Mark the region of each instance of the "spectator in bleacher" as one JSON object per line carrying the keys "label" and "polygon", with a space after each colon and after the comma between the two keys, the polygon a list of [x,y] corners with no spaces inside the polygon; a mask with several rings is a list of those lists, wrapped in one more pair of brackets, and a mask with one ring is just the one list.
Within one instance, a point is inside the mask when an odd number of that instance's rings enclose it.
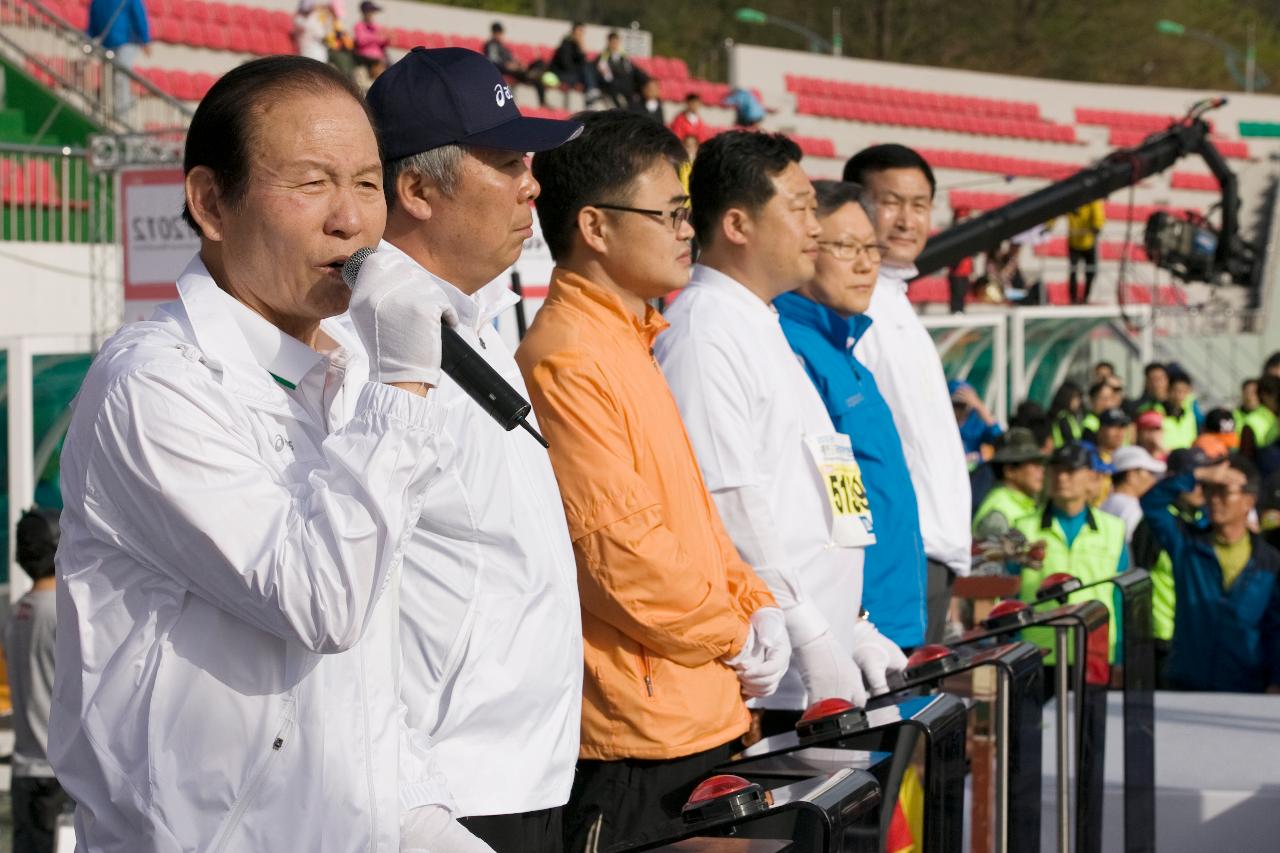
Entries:
{"label": "spectator in bleacher", "polygon": [[965,457],[937,347],[908,299],[908,281],[916,275],[915,260],[928,240],[936,181],[928,162],[911,148],[892,144],[867,147],[846,162],[843,178],[863,185],[866,206],[874,215],[878,240],[887,246],[868,313],[874,323],[858,344],[857,356],[872,373],[895,415],[918,499],[925,550],[929,559],[928,642],[937,642],[944,634],[953,577],[967,575],[971,569],[970,486]]}
{"label": "spectator in bleacher", "polygon": [[[1261,483],[1256,466],[1236,454],[1224,462],[1169,476],[1146,494],[1140,504],[1157,540],[1169,552],[1176,592],[1175,626],[1166,674],[1174,689],[1280,693],[1280,552],[1249,529],[1249,519],[1258,499]],[[1204,493],[1210,523],[1207,530],[1178,520],[1166,510],[1179,494],[1190,491],[1198,481]]]}
{"label": "spectator in bleacher", "polygon": [[621,37],[615,30],[607,34],[605,47],[597,57],[595,67],[602,93],[613,101],[619,109],[631,109],[639,98],[639,91],[642,83],[648,80],[648,76],[633,64],[630,57],[622,46]]}
{"label": "spectator in bleacher", "polygon": [[702,102],[700,97],[697,93],[691,92],[686,95],[684,101],[685,107],[671,123],[670,128],[685,147],[691,161],[695,158],[698,147],[703,140],[706,132],[704,123],[700,113]]}
{"label": "spectator in bleacher", "polygon": [[1047,455],[1030,428],[1015,426],[1002,436],[990,461],[997,483],[984,498],[974,515],[972,527],[974,539],[986,539],[1003,535],[1011,529],[1014,522],[1033,511],[1042,495]]}
{"label": "spectator in bleacher", "polygon": [[56,821],[68,799],[56,778],[47,758],[48,729],[54,682],[56,607],[55,556],[60,536],[58,510],[34,508],[23,513],[15,529],[15,560],[32,580],[32,587],[15,603],[4,633],[4,649],[12,704],[14,741],[11,765],[11,793],[13,828],[13,850],[23,853],[54,853]]}
{"label": "spectator in bleacher", "polygon": [[783,612],[792,650],[792,666],[776,693],[759,703],[768,710],[761,723],[766,735],[793,728],[803,709],[820,698],[839,697],[862,707],[871,696],[887,691],[887,672],[904,667],[906,657],[865,618],[860,618],[865,548],[872,543],[872,517],[848,436],[836,432],[822,400],[792,352],[771,301],[813,279],[822,230],[815,215],[816,193],[800,165],[800,147],[783,135],[734,130],[716,136],[703,146],[691,177],[693,223],[701,253],[688,286],[664,315],[672,325],[656,341],[655,354],[670,384],[706,482],[734,545],[768,584]]}
{"label": "spectator in bleacher", "polygon": [[1102,502],[1100,509],[1119,517],[1125,524],[1126,544],[1130,543],[1138,524],[1142,521],[1143,515],[1139,500],[1167,472],[1166,463],[1159,461],[1141,447],[1127,446],[1118,449],[1111,460],[1113,470],[1111,494]]}
{"label": "spectator in bleacher", "polygon": [[332,30],[333,15],[331,5],[323,0],[301,0],[294,18],[292,33],[297,53],[302,56],[322,62],[329,62],[329,50],[327,39]]}
{"label": "spectator in bleacher", "polygon": [[1099,424],[1099,418],[1102,413],[1121,406],[1124,402],[1123,388],[1118,379],[1109,379],[1105,380],[1095,380],[1088,388],[1088,412],[1081,420],[1081,428],[1086,439],[1093,440],[1090,435],[1098,430]]}
{"label": "spectator in bleacher", "polygon": [[501,22],[494,22],[491,26],[491,36],[484,46],[483,51],[488,59],[508,78],[514,82],[521,83],[534,87],[540,106],[546,106],[546,84],[543,78],[547,70],[546,60],[538,60],[527,66],[517,58],[505,42],[505,28]]}
{"label": "spectator in bleacher", "polygon": [[390,34],[374,19],[383,9],[371,0],[363,0],[359,6],[362,18],[354,27],[354,53],[356,64],[367,71],[370,82],[376,80],[386,68],[388,63],[387,48],[390,43]]}
{"label": "spectator in bleacher", "polygon": [[1164,448],[1169,451],[1191,446],[1198,434],[1197,416],[1192,406],[1192,381],[1190,376],[1179,368],[1171,365],[1168,370],[1169,384],[1165,401],[1154,406],[1152,410],[1161,412],[1164,417]]}
{"label": "spectator in bleacher", "polygon": [[1135,444],[1148,451],[1156,459],[1163,460],[1169,455],[1164,446],[1163,431],[1163,416],[1157,411],[1147,411],[1138,415],[1134,422],[1135,432]]}
{"label": "spectator in bleacher", "polygon": [[[1067,214],[1068,238],[1068,276],[1069,296],[1072,304],[1085,304],[1089,301],[1091,290],[1097,271],[1098,252],[1097,247],[1098,237],[1106,221],[1105,207],[1102,200],[1098,199],[1083,205]],[[1082,277],[1084,290],[1077,289]]]}
{"label": "spectator in bleacher", "polygon": [[329,10],[328,32],[325,39],[325,43],[328,53],[328,62],[345,75],[353,79],[356,65],[354,37],[346,28],[337,14],[330,5]]}
{"label": "spectator in bleacher", "polygon": [[555,50],[548,69],[555,74],[561,85],[567,89],[577,86],[583,87],[586,106],[592,106],[600,97],[598,76],[584,49],[585,27],[581,22],[573,22],[570,31]]}
{"label": "spectator in bleacher", "polygon": [[[547,453],[525,433],[504,430],[448,376],[433,392],[445,409],[437,428],[449,449],[435,463],[452,486],[427,493],[404,553],[401,631],[405,669],[402,690],[409,727],[431,742],[466,828],[500,852],[556,853],[562,848],[561,813],[573,782],[581,720],[582,636],[573,551],[557,484]],[[383,136],[388,217],[383,243],[372,257],[411,282],[425,280],[444,292],[458,313],[457,332],[481,358],[525,395],[518,367],[492,321],[519,299],[497,278],[517,260],[533,226],[530,205],[540,190],[525,154],[556,148],[582,131],[578,122],[523,117],[512,99],[493,95],[505,85],[498,69],[479,53],[457,47],[418,49],[409,52],[371,86],[367,100]]]}
{"label": "spectator in bleacher", "polygon": [[[125,69],[132,70],[140,54],[150,55],[151,38],[148,14],[143,0],[90,0],[87,35],[104,48],[114,52],[116,62]],[[114,115],[119,119],[125,119],[133,104],[132,81],[127,75],[119,74],[113,78]]]}
{"label": "spectator in bleacher", "polygon": [[724,99],[723,105],[734,109],[735,115],[734,123],[737,127],[749,129],[758,127],[763,121],[767,114],[762,104],[750,90],[740,87],[733,87]]}
{"label": "spectator in bleacher", "polygon": [[954,415],[958,425],[967,463],[971,471],[985,460],[984,447],[989,451],[1003,431],[1002,426],[990,411],[981,397],[970,384],[961,380],[950,380],[948,384]]}
{"label": "spectator in bleacher", "polygon": [[1246,430],[1252,431],[1251,439],[1253,447],[1265,446],[1277,431],[1277,416],[1267,407],[1262,404],[1259,394],[1259,378],[1249,378],[1242,382],[1240,404],[1233,413],[1242,449],[1245,445],[1245,436]]}
{"label": "spectator in bleacher", "polygon": [[1103,360],[1096,363],[1092,369],[1092,379],[1094,382],[1105,381],[1118,378],[1114,364],[1109,361]]}
{"label": "spectator in bleacher", "polygon": [[548,294],[516,356],[550,449],[577,559],[585,658],[581,750],[565,822],[565,851],[605,850],[677,815],[695,785],[728,757],[752,720],[742,697],[768,695],[783,676],[789,657],[785,626],[771,593],[729,542],[662,372],[652,358],[654,339],[668,325],[651,303],[688,283],[691,254],[687,199],[674,171],[684,154],[673,134],[639,116],[611,110],[585,114],[583,135],[550,152],[536,154],[531,167],[543,190],[536,202],[548,248],[556,263]]}
{"label": "spectator in bleacher", "polygon": [[1158,362],[1151,362],[1144,367],[1144,386],[1142,394],[1134,403],[1140,412],[1154,409],[1156,405],[1164,402],[1168,397],[1169,377],[1168,369],[1165,364]]}
{"label": "spectator in bleacher", "polygon": [[859,202],[860,187],[851,183],[822,180],[814,182],[821,233],[813,280],[794,291],[777,296],[773,303],[788,342],[816,387],[836,429],[851,439],[854,458],[859,467],[873,516],[876,542],[865,549],[863,607],[875,616],[878,629],[901,647],[923,644],[926,627],[925,595],[927,572],[916,497],[893,416],[872,375],[853,355],[854,345],[872,323],[865,314],[875,286],[881,250],[872,222]]}
{"label": "spectator in bleacher", "polygon": [[1217,407],[1206,413],[1200,432],[1200,438],[1215,439],[1230,451],[1236,451],[1239,447],[1239,437],[1235,417],[1230,410],[1222,407]]}
{"label": "spectator in bleacher", "polygon": [[1048,414],[1052,427],[1055,447],[1081,440],[1083,436],[1082,416],[1084,409],[1084,396],[1081,387],[1075,381],[1065,380],[1055,393],[1050,405]]}
{"label": "spectator in bleacher", "polygon": [[644,81],[641,90],[640,97],[633,102],[631,110],[646,115],[660,124],[666,125],[664,110],[660,94],[660,85],[656,79],[649,78]]}
{"label": "spectator in bleacher", "polygon": [[1271,375],[1280,377],[1280,351],[1272,353],[1266,360],[1263,367],[1263,375]]}
{"label": "spectator in bleacher", "polygon": [[[1042,453],[1046,458],[1053,448],[1053,443],[1050,425],[1043,408],[1033,401],[1025,400],[1018,405],[1009,421],[1010,429],[1020,427],[1031,431],[1037,447],[1042,448]],[[970,472],[971,496],[972,511],[974,515],[997,484],[995,466],[988,461],[981,464]],[[997,440],[996,449],[1003,443]]]}
{"label": "spectator in bleacher", "polygon": [[[1245,430],[1241,446],[1241,452],[1253,460],[1260,470],[1263,477],[1269,477],[1280,470],[1280,427],[1274,427],[1261,436],[1256,436],[1251,427]],[[1276,418],[1280,420],[1280,376],[1264,372],[1258,383],[1258,395],[1261,405],[1271,412]]]}

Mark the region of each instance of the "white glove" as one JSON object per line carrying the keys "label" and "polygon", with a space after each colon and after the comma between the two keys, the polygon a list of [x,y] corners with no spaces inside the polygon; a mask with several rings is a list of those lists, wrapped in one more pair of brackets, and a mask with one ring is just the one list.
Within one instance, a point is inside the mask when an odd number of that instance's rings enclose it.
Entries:
{"label": "white glove", "polygon": [[829,630],[803,645],[794,647],[792,651],[794,662],[808,695],[808,704],[829,698],[840,698],[848,700],[858,707],[864,707],[868,698],[861,673],[853,658],[836,640]]}
{"label": "white glove", "polygon": [[401,853],[494,853],[491,847],[472,834],[452,817],[448,809],[438,804],[416,808],[402,816],[400,849]]}
{"label": "white glove", "polygon": [[369,355],[371,381],[383,383],[420,382],[435,386],[441,381],[441,320],[456,326],[457,316],[445,294],[426,271],[409,257],[398,251],[381,250],[373,253],[364,262],[353,290],[348,314]]}
{"label": "white glove", "polygon": [[879,632],[871,621],[862,619],[854,627],[852,656],[866,681],[871,696],[878,696],[888,692],[887,675],[892,672],[901,672],[907,666],[907,658],[899,647]]}
{"label": "white glove", "polygon": [[777,607],[763,607],[750,616],[750,627],[747,639],[739,653],[723,661],[737,673],[744,695],[753,698],[769,696],[776,690],[788,668],[791,654],[791,648],[783,612]]}

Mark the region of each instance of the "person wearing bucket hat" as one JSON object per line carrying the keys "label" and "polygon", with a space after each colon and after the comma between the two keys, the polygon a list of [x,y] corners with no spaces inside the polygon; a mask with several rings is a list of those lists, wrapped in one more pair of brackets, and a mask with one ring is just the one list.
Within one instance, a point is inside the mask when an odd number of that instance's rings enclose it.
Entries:
{"label": "person wearing bucket hat", "polygon": [[[559,491],[547,452],[522,431],[506,432],[447,375],[433,392],[442,408],[440,472],[452,485],[425,493],[416,524],[405,547],[400,603],[404,669],[403,692],[409,727],[430,740],[466,828],[498,851],[559,851],[562,807],[568,800],[578,754],[583,657],[575,561]],[[364,263],[357,289],[372,275],[443,293],[458,315],[457,333],[523,396],[529,396],[514,359],[493,323],[517,298],[498,277],[515,262],[533,231],[532,201],[540,194],[525,153],[553,149],[581,133],[581,123],[522,117],[499,70],[481,54],[460,48],[418,48],[385,71],[372,85],[367,99],[383,140],[387,226],[382,244]]]}
{"label": "person wearing bucket hat", "polygon": [[998,483],[987,495],[974,515],[973,530],[975,539],[987,539],[1002,535],[1021,517],[1034,511],[1043,488],[1046,457],[1033,432],[1025,427],[1013,427],[997,440],[996,449],[990,461]]}

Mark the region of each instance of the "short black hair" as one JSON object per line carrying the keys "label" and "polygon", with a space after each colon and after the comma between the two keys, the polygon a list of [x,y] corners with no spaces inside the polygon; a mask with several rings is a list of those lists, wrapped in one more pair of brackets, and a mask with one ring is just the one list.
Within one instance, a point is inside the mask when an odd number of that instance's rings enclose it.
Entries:
{"label": "short black hair", "polygon": [[726,211],[735,206],[756,210],[770,201],[776,193],[772,178],[803,158],[802,151],[796,143],[785,135],[750,131],[729,131],[715,136],[700,147],[689,177],[689,184],[692,208],[691,219],[698,241],[704,248],[710,245],[721,219]]}
{"label": "short black hair", "polygon": [[505,28],[503,24],[499,21],[495,21],[491,26],[491,34],[505,33]]}
{"label": "short black hair", "polygon": [[55,571],[55,555],[60,539],[60,512],[56,509],[33,508],[24,512],[17,523],[15,533],[15,559],[33,581],[52,576]]}
{"label": "short black hair", "polygon": [[1115,365],[1110,361],[1104,360],[1096,362],[1093,368],[1095,371],[1101,368],[1105,368],[1109,370],[1114,374],[1116,371]]}
{"label": "short black hair", "polygon": [[606,40],[618,39],[620,36],[619,32],[615,30],[612,30],[607,33]]}
{"label": "short black hair", "polygon": [[1144,366],[1144,376],[1149,376],[1153,371],[1158,370],[1165,372],[1168,376],[1168,368],[1166,364],[1161,362],[1151,362]]}
{"label": "short black hair", "polygon": [[1264,363],[1264,371],[1269,371],[1280,367],[1280,351],[1276,351],[1269,356]]}
{"label": "short black hair", "polygon": [[817,202],[817,214],[820,218],[828,216],[848,204],[856,204],[861,206],[861,197],[863,189],[860,185],[852,182],[828,180],[816,180],[812,182],[815,190]]}
{"label": "short black hair", "polygon": [[1088,389],[1088,395],[1091,400],[1096,399],[1097,395],[1103,390],[1110,387],[1108,382],[1104,380],[1100,380],[1092,383]]}
{"label": "short black hair", "polygon": [[1241,384],[1241,391],[1251,385],[1259,385],[1260,380],[1256,377],[1250,377],[1243,380]]}
{"label": "short black hair", "polygon": [[688,159],[681,142],[670,130],[643,114],[614,109],[580,113],[574,118],[583,124],[583,131],[578,137],[557,148],[535,154],[532,161],[532,174],[541,186],[541,192],[535,202],[544,238],[553,259],[559,262],[566,259],[572,246],[579,211],[585,206],[595,203],[627,204],[632,183],[642,174],[663,160],[675,167]]}
{"label": "short black hair", "polygon": [[1263,375],[1258,381],[1258,392],[1260,397],[1264,395],[1270,397],[1280,399],[1280,377],[1269,373]]}
{"label": "short black hair", "polygon": [[[247,188],[254,156],[251,150],[257,121],[262,107],[284,95],[305,95],[337,92],[347,94],[365,111],[371,126],[376,127],[360,90],[353,80],[331,65],[301,56],[269,56],[247,62],[229,71],[216,81],[198,105],[187,132],[183,163],[184,176],[202,165],[213,172],[219,193],[228,204],[234,205],[241,201]],[[184,201],[182,217],[196,233],[203,233]]]}
{"label": "short black hair", "polygon": [[1246,483],[1243,489],[1245,493],[1257,496],[1261,489],[1261,476],[1259,470],[1252,461],[1238,453],[1233,452],[1228,457],[1227,461],[1228,467],[1245,475]]}
{"label": "short black hair", "polygon": [[684,102],[689,103],[695,101],[701,101],[701,97],[699,93],[690,91],[686,94],[684,98]]}
{"label": "short black hair", "polygon": [[1170,385],[1177,383],[1184,383],[1188,385],[1193,385],[1191,376],[1183,369],[1170,366],[1167,372]]}
{"label": "short black hair", "polygon": [[843,173],[843,180],[857,183],[866,186],[868,175],[892,169],[917,169],[923,173],[929,184],[931,198],[935,195],[937,185],[935,175],[925,158],[913,149],[903,145],[890,143],[870,146],[857,153],[846,162]]}

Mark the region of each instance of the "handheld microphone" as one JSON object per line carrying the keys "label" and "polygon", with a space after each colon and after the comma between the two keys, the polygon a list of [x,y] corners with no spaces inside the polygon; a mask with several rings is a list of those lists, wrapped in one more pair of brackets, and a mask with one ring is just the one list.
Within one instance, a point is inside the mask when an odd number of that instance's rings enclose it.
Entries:
{"label": "handheld microphone", "polygon": [[[548,442],[526,421],[532,406],[525,399],[446,323],[442,322],[441,337],[441,369],[505,430],[510,431],[518,425],[527,431],[544,447],[549,447]],[[342,266],[342,277],[349,287],[354,288],[361,266],[375,250],[366,246],[355,251]]]}

